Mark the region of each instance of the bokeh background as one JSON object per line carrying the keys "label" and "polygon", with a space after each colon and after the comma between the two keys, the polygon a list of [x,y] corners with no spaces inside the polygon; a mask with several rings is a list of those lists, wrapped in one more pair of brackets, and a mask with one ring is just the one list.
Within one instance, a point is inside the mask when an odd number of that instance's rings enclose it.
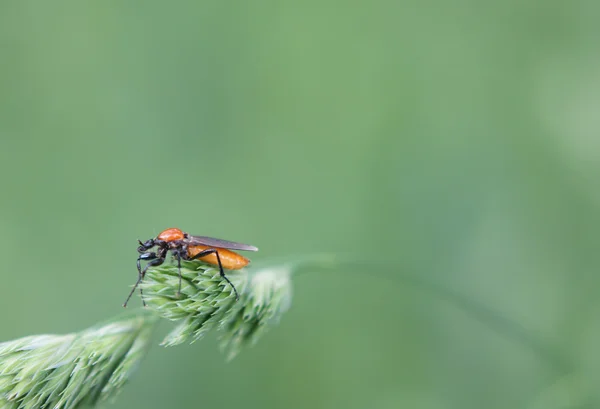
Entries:
{"label": "bokeh background", "polygon": [[[156,346],[111,408],[426,408],[597,408],[600,373],[600,238],[600,3],[592,1],[468,1],[340,2],[328,1],[51,2],[7,1],[0,3],[0,155],[1,341],[32,334],[76,331],[121,312],[121,304],[135,278],[136,239],[148,239],[166,227],[179,226],[191,232],[255,244],[261,248],[254,260],[327,252],[342,254],[347,266],[297,276],[292,310],[253,348],[226,364],[213,335],[196,344],[169,349]],[[170,326],[162,325],[157,342]]]}

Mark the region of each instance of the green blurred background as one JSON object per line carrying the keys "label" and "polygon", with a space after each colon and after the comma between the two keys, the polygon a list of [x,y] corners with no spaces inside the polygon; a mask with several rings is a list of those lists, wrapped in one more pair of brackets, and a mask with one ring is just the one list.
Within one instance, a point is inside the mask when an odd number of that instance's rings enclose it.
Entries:
{"label": "green blurred background", "polygon": [[[600,408],[596,389],[600,376],[599,266],[600,196],[600,3],[592,1],[400,2],[271,1],[141,2],[51,2],[5,1],[0,4],[0,246],[3,255],[0,341],[32,334],[71,332],[116,315],[135,277],[136,240],[149,238],[174,225],[193,233],[252,243],[261,248],[255,260],[327,251],[383,263],[298,276],[292,310],[258,344],[226,364],[213,335],[194,345],[165,349],[156,345],[112,408],[427,408]],[[165,323],[157,333],[157,342],[169,327]]]}

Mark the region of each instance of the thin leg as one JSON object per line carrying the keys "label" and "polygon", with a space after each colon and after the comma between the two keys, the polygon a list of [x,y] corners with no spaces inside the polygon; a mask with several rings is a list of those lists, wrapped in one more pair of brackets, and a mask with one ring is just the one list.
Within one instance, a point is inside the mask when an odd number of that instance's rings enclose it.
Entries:
{"label": "thin leg", "polygon": [[[135,285],[126,301],[123,306],[126,307],[127,303],[135,290],[141,282],[142,278],[143,278],[142,273],[140,262],[142,259],[149,260],[153,260],[157,258],[156,254],[154,253],[144,253],[138,257],[137,262],[138,276],[138,280]],[[143,298],[143,291],[141,287],[140,289],[140,296],[144,307],[146,306],[145,302]]]}
{"label": "thin leg", "polygon": [[233,289],[236,297],[236,300],[239,300],[239,295],[236,288],[235,287],[227,277],[225,276],[223,268],[218,251],[216,250],[218,249],[207,249],[200,252],[191,258],[189,259],[191,260],[198,259],[213,253],[216,255],[220,272],[221,277],[226,280]]}
{"label": "thin leg", "polygon": [[[160,258],[154,253],[144,253],[139,256],[137,260],[138,275],[138,279],[136,283],[129,294],[123,306],[126,307],[129,301],[135,290],[139,285],[143,279],[148,268],[148,267],[162,264],[164,262],[164,258]],[[141,260],[150,260],[142,272],[140,263]],[[143,293],[140,287],[140,292],[142,299],[143,305],[146,306],[145,302],[143,298]]]}
{"label": "thin leg", "polygon": [[[138,287],[141,282],[143,277],[140,262],[141,256],[137,259],[138,279],[138,280],[135,285],[128,297],[127,301],[124,303],[124,307],[126,307],[126,305],[135,289],[136,288]],[[143,297],[143,291],[141,287],[140,288],[140,297],[142,301],[143,305],[143,307],[147,307]]]}
{"label": "thin leg", "polygon": [[179,282],[179,288],[177,293],[176,296],[179,297],[181,293],[182,282],[181,265],[181,255],[180,251],[178,251],[176,252],[178,263]]}

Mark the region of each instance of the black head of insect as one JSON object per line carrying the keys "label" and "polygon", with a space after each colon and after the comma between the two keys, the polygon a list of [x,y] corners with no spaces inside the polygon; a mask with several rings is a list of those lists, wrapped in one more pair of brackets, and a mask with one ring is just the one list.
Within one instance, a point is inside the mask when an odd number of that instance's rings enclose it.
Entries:
{"label": "black head of insect", "polygon": [[158,244],[155,239],[150,239],[144,242],[138,239],[138,242],[140,245],[137,250],[140,253],[142,253],[157,245]]}

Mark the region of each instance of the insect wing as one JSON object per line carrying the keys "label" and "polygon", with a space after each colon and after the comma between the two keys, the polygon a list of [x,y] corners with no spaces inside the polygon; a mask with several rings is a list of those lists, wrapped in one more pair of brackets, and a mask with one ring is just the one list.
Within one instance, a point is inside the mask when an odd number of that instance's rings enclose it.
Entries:
{"label": "insect wing", "polygon": [[202,245],[233,250],[250,251],[258,251],[257,247],[249,245],[225,240],[202,236],[190,236],[189,245]]}

